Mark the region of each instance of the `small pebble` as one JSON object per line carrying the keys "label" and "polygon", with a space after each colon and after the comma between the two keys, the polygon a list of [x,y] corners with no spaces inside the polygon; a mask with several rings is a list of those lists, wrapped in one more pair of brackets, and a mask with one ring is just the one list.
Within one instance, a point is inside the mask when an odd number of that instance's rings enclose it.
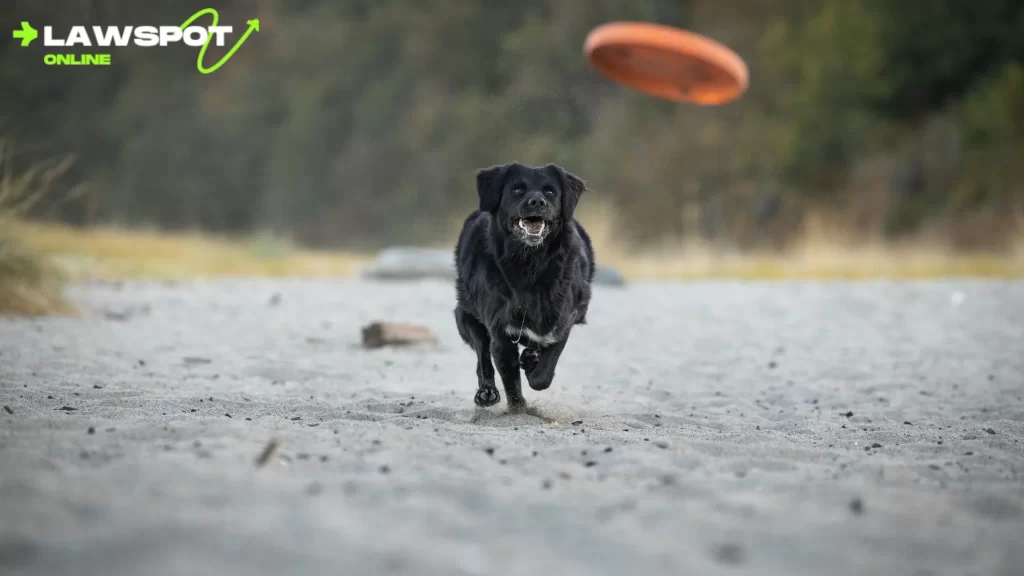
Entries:
{"label": "small pebble", "polygon": [[912,426],[912,423],[909,421],[904,421],[903,424],[908,426]]}
{"label": "small pebble", "polygon": [[551,488],[553,484],[553,482],[549,479],[545,479],[542,483],[542,488],[546,490]]}
{"label": "small pebble", "polygon": [[859,515],[863,513],[864,509],[864,505],[862,499],[857,496],[850,501],[849,506],[851,511],[855,514]]}
{"label": "small pebble", "polygon": [[986,432],[993,435],[996,434],[996,431],[992,428],[991,427],[986,429]]}
{"label": "small pebble", "polygon": [[722,564],[735,565],[739,565],[744,563],[745,559],[745,554],[743,548],[737,544],[732,543],[716,545],[712,551],[713,558]]}
{"label": "small pebble", "polygon": [[95,428],[93,427],[89,427],[87,431],[88,434],[90,435],[94,435],[95,433]]}
{"label": "small pebble", "polygon": [[876,442],[877,443],[873,443],[871,447],[874,448],[881,448],[882,446],[881,444]]}
{"label": "small pebble", "polygon": [[606,453],[608,453],[612,452],[613,448],[610,446],[609,446],[604,449],[605,454]]}
{"label": "small pebble", "polygon": [[846,418],[851,418],[854,414],[852,411],[849,411],[847,412],[841,415],[848,417]]}
{"label": "small pebble", "polygon": [[584,466],[588,468],[592,467],[597,465],[597,462],[592,460],[585,462]]}
{"label": "small pebble", "polygon": [[4,411],[11,415],[15,414],[14,413],[13,410],[10,406],[6,405],[3,406]]}
{"label": "small pebble", "polygon": [[488,455],[493,456],[494,452],[495,452],[495,448],[491,447],[487,447],[486,449],[485,447],[485,451]]}
{"label": "small pebble", "polygon": [[584,422],[581,420],[576,420],[578,421],[573,421],[571,424],[574,426],[578,426],[582,424]]}
{"label": "small pebble", "polygon": [[379,467],[379,472],[382,474],[388,474],[390,471],[390,467],[386,465],[383,465]]}
{"label": "small pebble", "polygon": [[666,449],[670,446],[665,442],[657,442],[656,441],[655,446],[662,449]]}
{"label": "small pebble", "polygon": [[232,418],[232,417],[229,413],[225,413],[225,416],[228,418]]}

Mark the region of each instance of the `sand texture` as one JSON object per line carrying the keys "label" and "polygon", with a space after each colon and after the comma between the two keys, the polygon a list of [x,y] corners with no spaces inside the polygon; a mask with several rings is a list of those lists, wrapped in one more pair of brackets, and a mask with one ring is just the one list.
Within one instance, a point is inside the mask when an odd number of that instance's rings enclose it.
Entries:
{"label": "sand texture", "polygon": [[[474,408],[474,353],[458,339],[452,315],[454,289],[446,282],[264,281],[76,285],[70,294],[83,310],[79,318],[0,319],[0,574],[103,576],[339,574],[346,575],[678,575],[682,574],[1007,576],[1024,574],[1024,282],[802,283],[635,283],[623,289],[596,287],[588,325],[574,329],[551,390],[525,392],[532,414],[508,415],[503,402],[489,411]],[[365,350],[359,347],[361,326],[377,320],[425,324],[439,336],[437,346]],[[271,440],[280,443],[259,467],[256,462]]]}

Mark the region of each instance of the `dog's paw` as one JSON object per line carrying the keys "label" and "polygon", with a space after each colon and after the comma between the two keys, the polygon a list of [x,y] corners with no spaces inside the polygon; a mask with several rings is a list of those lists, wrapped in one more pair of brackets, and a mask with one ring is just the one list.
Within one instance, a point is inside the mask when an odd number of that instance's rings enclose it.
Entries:
{"label": "dog's paw", "polygon": [[497,404],[500,400],[499,392],[494,384],[481,386],[475,395],[474,401],[477,406],[484,407],[488,407]]}
{"label": "dog's paw", "polygon": [[537,350],[530,348],[524,348],[521,354],[520,361],[520,365],[524,372],[528,374],[534,370],[539,362],[539,355]]}
{"label": "dog's paw", "polygon": [[538,391],[542,391],[547,389],[552,385],[553,375],[533,375],[532,377],[528,377],[528,383],[531,389]]}

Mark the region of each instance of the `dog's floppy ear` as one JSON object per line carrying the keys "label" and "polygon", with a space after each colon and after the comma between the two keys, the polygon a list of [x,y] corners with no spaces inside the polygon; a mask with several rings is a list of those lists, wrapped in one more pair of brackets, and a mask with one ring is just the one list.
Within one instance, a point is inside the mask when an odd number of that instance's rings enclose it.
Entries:
{"label": "dog's floppy ear", "polygon": [[479,211],[493,213],[497,211],[500,203],[502,188],[510,164],[503,164],[480,169],[476,173],[477,189],[479,200]]}
{"label": "dog's floppy ear", "polygon": [[557,172],[562,183],[563,187],[562,203],[561,210],[563,219],[567,224],[573,220],[575,209],[582,195],[587,188],[585,183],[580,178],[556,164],[550,164],[548,168]]}

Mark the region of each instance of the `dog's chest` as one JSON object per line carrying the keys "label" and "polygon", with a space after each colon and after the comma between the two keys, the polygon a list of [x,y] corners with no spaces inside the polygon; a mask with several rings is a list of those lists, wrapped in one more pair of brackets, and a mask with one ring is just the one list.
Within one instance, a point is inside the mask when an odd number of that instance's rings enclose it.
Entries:
{"label": "dog's chest", "polygon": [[551,345],[558,340],[557,335],[555,330],[540,334],[525,325],[519,326],[509,323],[506,327],[506,333],[515,340],[526,339],[542,347]]}
{"label": "dog's chest", "polygon": [[563,302],[548,300],[528,300],[510,303],[506,311],[505,332],[513,339],[525,344],[530,343],[543,347],[552,345],[562,337],[566,325],[572,324],[572,312],[568,310],[563,310]]}

